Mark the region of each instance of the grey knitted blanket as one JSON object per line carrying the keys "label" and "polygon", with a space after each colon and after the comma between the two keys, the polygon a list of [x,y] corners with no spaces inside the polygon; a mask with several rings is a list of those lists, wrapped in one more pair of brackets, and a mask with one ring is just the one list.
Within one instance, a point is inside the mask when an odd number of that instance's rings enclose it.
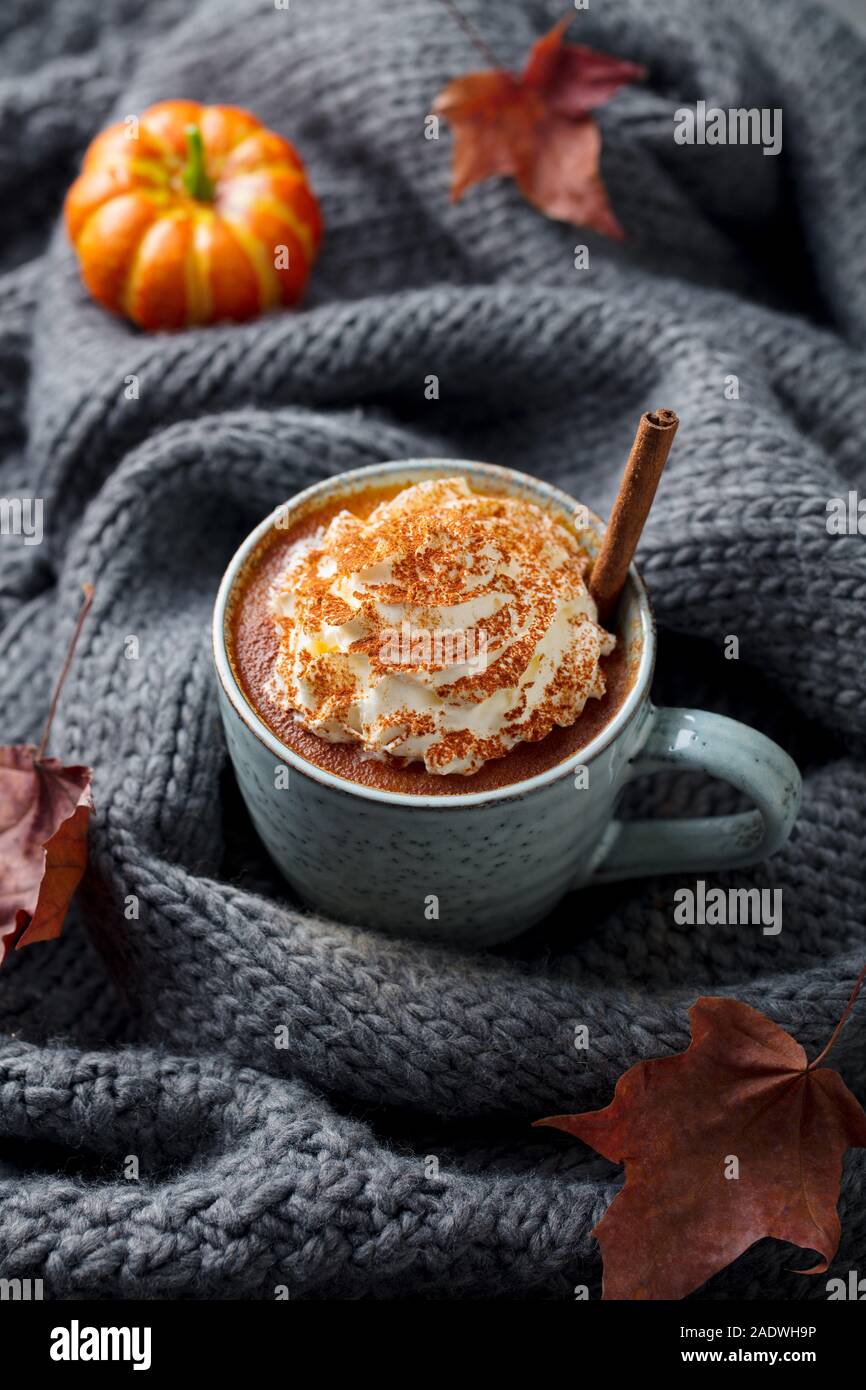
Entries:
{"label": "grey knitted blanket", "polygon": [[[18,952],[0,974],[0,1274],[43,1279],[50,1297],[273,1298],[281,1285],[298,1297],[570,1298],[580,1282],[598,1296],[602,1269],[590,1230],[614,1195],[622,1173],[564,1135],[529,1128],[534,1117],[603,1105],[629,1065],[687,1045],[687,1007],[700,993],[729,993],[764,1010],[814,1051],[826,1041],[866,951],[864,539],[827,534],[826,500],[866,486],[865,45],[808,0],[607,0],[577,14],[575,37],[648,66],[649,78],[602,110],[605,182],[629,240],[621,247],[543,218],[500,179],[448,204],[450,137],[424,140],[424,116],[447,79],[483,64],[438,0],[205,0],[58,0],[47,6],[7,0],[0,19],[5,74],[0,85],[0,496],[44,498],[44,544],[0,536],[0,741],[35,737],[86,578],[98,595],[54,733],[52,752],[96,770],[90,875],[62,940]],[[682,428],[639,553],[660,622],[659,702],[698,704],[746,720],[782,742],[804,770],[804,805],[792,843],[769,863],[718,882],[783,889],[784,929],[676,925],[671,879],[594,890],[564,904],[539,930],[479,957],[390,940],[306,913],[267,864],[238,799],[217,722],[207,623],[219,577],[237,542],[277,502],[322,476],[383,459],[429,454],[486,459],[538,473],[606,514],[640,411],[658,405],[678,410]],[[325,212],[326,242],[304,309],[244,325],[146,337],[89,302],[56,215],[87,142],[102,124],[170,95],[246,105],[298,144]],[[784,109],[783,148],[675,146],[674,109],[697,102]],[[823,1299],[825,1281],[793,1275],[790,1247],[763,1240],[697,1296]],[[562,0],[462,5],[510,66],[563,11]],[[636,812],[716,814],[735,805],[722,786],[670,776],[633,789]],[[846,1159],[837,1274],[866,1260],[866,1152]],[[833,1055],[853,1091],[866,1099],[863,1008]],[[574,1024],[589,1025],[590,1050],[574,1050]],[[590,268],[575,269],[575,244],[590,246]],[[739,636],[739,661],[724,659],[725,636]],[[429,373],[440,379],[439,401],[424,398]]]}

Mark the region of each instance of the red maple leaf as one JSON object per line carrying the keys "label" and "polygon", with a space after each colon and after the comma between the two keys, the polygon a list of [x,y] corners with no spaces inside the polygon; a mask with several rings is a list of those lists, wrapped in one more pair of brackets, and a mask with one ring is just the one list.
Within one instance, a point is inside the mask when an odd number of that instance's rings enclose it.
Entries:
{"label": "red maple leaf", "polygon": [[501,69],[466,74],[448,84],[434,102],[434,113],[450,121],[454,135],[451,198],[457,201],[470,185],[494,175],[513,176],[525,198],[550,217],[592,228],[618,240],[625,235],[610,206],[599,169],[601,132],[589,112],[610,99],[622,86],[645,76],[643,67],[579,45],[563,43],[563,35],[575,16],[565,16],[550,32],[534,44],[520,76]]}
{"label": "red maple leaf", "polygon": [[59,937],[71,899],[86,867],[89,813],[92,807],[90,769],[82,766],[68,766],[44,755],[55,709],[83,622],[92,603],[93,591],[86,585],[85,598],[55,693],[40,746],[0,746],[0,966],[11,948]]}
{"label": "red maple leaf", "polygon": [[849,1147],[866,1147],[866,1115],[837,1072],[819,1066],[838,1036],[866,976],[864,968],[833,1036],[818,1058],[809,1065],[803,1048],[784,1030],[751,1007],[728,998],[702,997],[691,1007],[692,1043],[682,1054],[636,1064],[619,1079],[612,1103],[600,1111],[552,1117],[535,1122],[565,1130],[613,1161],[625,1164],[625,1184],[594,1231],[604,1256],[603,1299],[682,1299],[759,1240],[769,1236],[821,1253],[822,1260],[805,1274],[824,1272],[839,1246],[840,1224],[836,1209],[844,1154]]}

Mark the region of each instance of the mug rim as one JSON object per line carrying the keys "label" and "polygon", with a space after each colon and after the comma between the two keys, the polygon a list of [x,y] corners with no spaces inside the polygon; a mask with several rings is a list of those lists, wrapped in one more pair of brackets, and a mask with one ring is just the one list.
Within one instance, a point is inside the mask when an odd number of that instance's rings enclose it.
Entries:
{"label": "mug rim", "polygon": [[[626,582],[637,602],[642,642],[640,661],[632,684],[612,719],[589,742],[561,762],[532,777],[486,791],[430,795],[386,791],[340,777],[304,759],[284,744],[262,719],[238,684],[228,653],[225,630],[226,610],[239,574],[252,552],[275,526],[277,518],[353,484],[404,472],[437,473],[450,470],[487,476],[508,488],[515,483],[569,516],[580,504],[566,493],[543,480],[508,467],[470,460],[429,457],[375,463],[335,474],[305,488],[274,508],[243,540],[226,567],[215,600],[212,623],[213,662],[220,685],[233,710],[250,732],[281,762],[331,790],[379,803],[443,810],[487,805],[530,795],[572,774],[576,767],[588,765],[623,732],[647,698],[655,662],[656,626],[647,590],[633,562]],[[601,533],[605,525],[595,513],[585,508],[592,525]]]}

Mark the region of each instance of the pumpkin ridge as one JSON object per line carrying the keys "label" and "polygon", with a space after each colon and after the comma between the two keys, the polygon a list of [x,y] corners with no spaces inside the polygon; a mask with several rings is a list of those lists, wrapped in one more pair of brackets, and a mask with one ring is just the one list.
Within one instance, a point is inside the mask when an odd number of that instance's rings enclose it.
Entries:
{"label": "pumpkin ridge", "polygon": [[110,193],[102,200],[89,209],[87,215],[79,227],[73,240],[73,244],[77,247],[92,220],[111,202],[118,198],[135,197],[150,203],[157,209],[168,201],[168,195],[157,189],[151,190],[137,186],[126,189],[119,188]]}
{"label": "pumpkin ridge", "polygon": [[173,173],[181,167],[183,162],[168,141],[158,132],[154,130],[146,124],[146,112],[140,121],[140,125],[146,132],[148,136],[160,150],[165,161],[172,166]]}
{"label": "pumpkin ridge", "polygon": [[[212,105],[202,107],[200,118],[198,123],[202,133],[206,166],[213,180],[218,181],[222,176],[225,165],[231,158],[235,150],[247,140],[259,134],[264,128],[260,120],[251,112],[246,109],[229,105]],[[209,137],[205,134],[209,114],[213,120],[223,123],[223,127],[228,126],[230,136],[235,135],[226,145],[212,144],[215,135],[211,132]],[[250,128],[246,121],[251,121],[255,124]]]}
{"label": "pumpkin ridge", "polygon": [[[267,126],[260,125],[258,131],[247,131],[229,151],[225,152],[224,164],[228,164],[243,152],[243,146],[249,145],[250,140],[260,140],[262,135],[274,135],[275,132],[268,131]],[[255,164],[248,170],[238,170],[238,178],[243,174],[258,174],[261,165]],[[289,148],[300,165],[300,158],[292,144],[282,136],[278,136]],[[277,163],[281,169],[285,162],[285,160],[271,161],[271,163]],[[235,178],[234,174],[229,171],[226,178]],[[290,169],[294,165],[288,165]]]}
{"label": "pumpkin ridge", "polygon": [[132,310],[133,297],[136,275],[141,263],[141,251],[148,233],[155,223],[151,222],[148,227],[143,229],[128,266],[126,275],[118,297],[118,307],[131,319],[135,322]]}
{"label": "pumpkin ridge", "polygon": [[213,300],[209,277],[209,258],[200,242],[198,234],[207,219],[197,216],[192,219],[192,230],[186,258],[185,277],[187,293],[188,317],[191,323],[196,325],[209,322],[213,309]]}
{"label": "pumpkin ridge", "polygon": [[[159,212],[153,201],[136,190],[120,192],[115,198],[107,200],[91,212],[79,230],[75,249],[80,248],[86,270],[85,281],[90,291],[98,301],[113,309],[117,309],[120,296],[126,283],[129,260],[134,258],[139,245],[159,220]],[[100,237],[99,226],[93,225],[105,216],[109,216],[115,235],[122,239],[123,246],[120,254],[115,253],[111,258],[91,258],[88,254],[89,243],[95,238],[98,245]]]}
{"label": "pumpkin ridge", "polygon": [[138,178],[162,186],[168,186],[171,175],[163,163],[143,157],[133,157],[125,161],[125,167]]}
{"label": "pumpkin ridge", "polygon": [[290,228],[300,242],[308,262],[312,261],[315,253],[315,249],[312,228],[292,209],[279,199],[263,194],[256,198],[255,202],[258,207],[271,214]]}
{"label": "pumpkin ridge", "polygon": [[[68,194],[64,210],[67,227],[73,245],[77,247],[80,239],[92,218],[109,202],[116,197],[128,195],[133,190],[121,188],[117,186],[107,185],[102,196],[97,197],[88,207],[86,213],[73,234],[72,229],[73,212],[77,211],[74,200]],[[78,185],[75,190],[80,199],[81,186]],[[91,178],[99,171],[93,171],[85,177]]]}
{"label": "pumpkin ridge", "polygon": [[275,269],[264,252],[263,248],[254,235],[240,222],[233,216],[222,213],[221,218],[226,228],[248,258],[259,286],[262,309],[274,307],[282,301],[282,288]]}

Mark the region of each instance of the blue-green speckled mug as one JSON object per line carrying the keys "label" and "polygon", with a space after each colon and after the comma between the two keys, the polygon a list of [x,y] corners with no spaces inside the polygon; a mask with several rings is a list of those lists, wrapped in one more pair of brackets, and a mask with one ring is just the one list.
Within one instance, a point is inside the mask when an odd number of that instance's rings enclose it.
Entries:
{"label": "blue-green speckled mug", "polygon": [[[618,610],[617,637],[626,644],[634,681],[608,725],[573,756],[534,777],[485,792],[440,797],[394,793],[354,783],[313,765],[282,744],[249,703],[235,677],[227,646],[229,617],[245,562],[279,516],[283,527],[333,496],[385,484],[409,485],[429,477],[462,474],[478,487],[495,486],[572,518],[578,503],[550,485],[512,470],[474,462],[430,459],[383,463],[326,479],[279,507],[243,543],[228,566],[214,607],[213,640],[220,706],[230,757],[253,824],[277,866],[304,902],[333,917],[390,933],[484,948],[507,939],[539,922],[565,894],[589,884],[654,874],[687,874],[751,865],[775,853],[790,835],[799,803],[802,779],[790,757],[768,738],[738,721],[696,709],[655,709],[649,697],[655,654],[655,629],[646,590],[633,566]],[[625,784],[637,776],[673,766],[709,773],[734,785],[755,804],[748,812],[709,818],[618,821],[614,811]],[[602,524],[590,514],[589,549],[596,547]]]}

